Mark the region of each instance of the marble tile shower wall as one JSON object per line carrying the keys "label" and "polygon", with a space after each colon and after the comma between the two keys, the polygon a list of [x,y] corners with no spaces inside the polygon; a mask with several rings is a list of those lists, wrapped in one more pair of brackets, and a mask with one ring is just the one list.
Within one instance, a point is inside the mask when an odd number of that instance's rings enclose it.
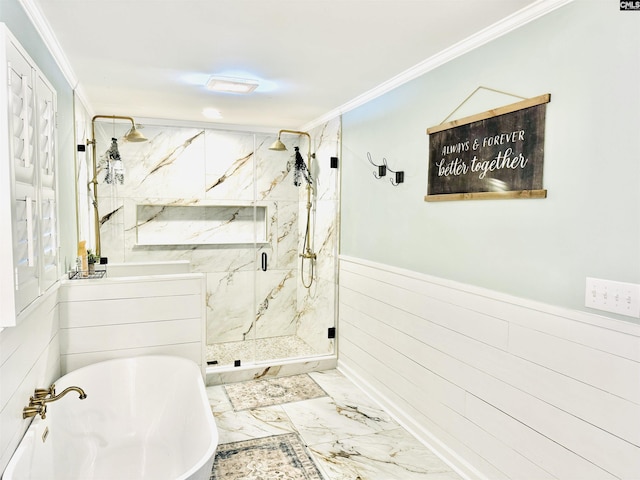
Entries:
{"label": "marble tile shower wall", "polygon": [[[337,240],[338,170],[329,168],[329,158],[338,154],[340,122],[336,119],[312,131],[312,148],[318,155],[312,163],[312,171],[317,181],[313,243],[318,256],[315,285],[310,289],[303,288],[300,281],[300,263],[298,255],[304,241],[306,189],[293,186],[293,145],[300,145],[305,152],[305,139],[298,141],[295,136],[282,137],[290,150],[286,152],[269,151],[268,147],[275,139],[275,135],[196,128],[146,126],[143,131],[149,143],[118,143],[123,169],[124,182],[105,183],[106,169],[102,167],[98,176],[102,253],[111,262],[131,262],[189,260],[194,271],[207,273],[207,344],[296,334],[322,354],[333,353],[333,341],[327,338],[327,328],[334,325],[334,317]],[[225,209],[224,220],[214,224],[201,218],[203,209],[171,207],[250,206],[254,203],[266,209],[266,216],[255,225],[256,232],[266,232],[265,241],[257,244],[247,243],[245,233],[253,234],[254,223],[236,208]],[[209,236],[213,243],[163,244],[163,231],[182,229],[193,237]],[[111,124],[101,122],[97,127],[97,156],[103,156],[114,133]],[[156,222],[153,241],[140,245],[137,231],[150,222]],[[168,206],[152,209],[153,213],[143,218],[140,205]],[[228,229],[243,232],[240,244],[229,237]],[[260,269],[262,252],[269,256],[268,270],[264,272]],[[216,233],[208,232],[215,225]]]}
{"label": "marble tile shower wall", "polygon": [[[339,169],[329,167],[331,157],[339,157],[341,141],[341,118],[336,118],[318,127],[310,132],[317,157],[312,163],[312,173],[316,182],[316,191],[314,233],[313,245],[318,258],[316,265],[316,281],[309,290],[300,286],[300,281],[298,281],[298,322],[297,335],[322,353],[333,353],[335,341],[327,338],[327,328],[336,326],[338,263],[339,203],[340,188]],[[300,188],[299,216],[302,220],[300,230],[304,229],[306,196]],[[298,251],[302,251],[303,235],[298,236]]]}

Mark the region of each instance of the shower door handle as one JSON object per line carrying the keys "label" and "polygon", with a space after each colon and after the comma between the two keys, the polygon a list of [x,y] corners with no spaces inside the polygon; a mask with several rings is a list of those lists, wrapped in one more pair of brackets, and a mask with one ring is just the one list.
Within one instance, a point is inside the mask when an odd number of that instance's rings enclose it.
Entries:
{"label": "shower door handle", "polygon": [[263,252],[261,255],[261,265],[262,271],[267,271],[267,256],[266,252]]}

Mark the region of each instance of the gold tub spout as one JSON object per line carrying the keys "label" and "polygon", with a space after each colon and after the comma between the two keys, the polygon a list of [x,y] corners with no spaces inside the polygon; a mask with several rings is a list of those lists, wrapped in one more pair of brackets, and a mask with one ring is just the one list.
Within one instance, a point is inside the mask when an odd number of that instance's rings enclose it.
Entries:
{"label": "gold tub spout", "polygon": [[74,391],[78,393],[81,400],[88,397],[82,388],[76,386],[72,386],[65,389],[58,395],[55,394],[55,385],[51,385],[48,389],[38,389],[34,392],[34,396],[30,397],[30,401],[28,406],[23,408],[23,418],[27,418],[40,415],[42,419],[46,418],[47,403],[54,402],[65,396],[68,392]]}
{"label": "gold tub spout", "polygon": [[40,404],[44,405],[58,400],[64,396],[71,391],[76,391],[79,395],[79,399],[85,399],[87,396],[83,389],[75,386],[71,386],[63,390],[60,394],[56,395],[55,394],[49,397],[45,398],[38,399],[34,399],[34,403]]}

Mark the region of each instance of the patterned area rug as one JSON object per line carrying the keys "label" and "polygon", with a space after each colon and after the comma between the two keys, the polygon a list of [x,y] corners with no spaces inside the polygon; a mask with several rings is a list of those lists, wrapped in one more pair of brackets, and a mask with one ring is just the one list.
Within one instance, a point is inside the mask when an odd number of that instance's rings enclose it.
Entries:
{"label": "patterned area rug", "polygon": [[225,389],[235,411],[268,406],[326,396],[326,392],[307,374],[268,379],[225,385]]}
{"label": "patterned area rug", "polygon": [[295,433],[287,434],[224,444],[218,446],[210,480],[323,480],[321,474],[307,452],[303,443]]}

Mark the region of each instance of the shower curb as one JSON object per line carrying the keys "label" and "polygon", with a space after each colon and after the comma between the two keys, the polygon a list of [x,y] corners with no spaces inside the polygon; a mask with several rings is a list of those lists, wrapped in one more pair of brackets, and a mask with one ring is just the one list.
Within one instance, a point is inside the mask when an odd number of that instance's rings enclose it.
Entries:
{"label": "shower curb", "polygon": [[211,386],[220,385],[264,378],[272,378],[288,376],[305,373],[335,369],[337,365],[337,356],[332,355],[317,357],[310,357],[277,361],[249,364],[245,366],[237,367],[230,366],[226,367],[214,367],[208,366],[206,370],[206,385]]}

